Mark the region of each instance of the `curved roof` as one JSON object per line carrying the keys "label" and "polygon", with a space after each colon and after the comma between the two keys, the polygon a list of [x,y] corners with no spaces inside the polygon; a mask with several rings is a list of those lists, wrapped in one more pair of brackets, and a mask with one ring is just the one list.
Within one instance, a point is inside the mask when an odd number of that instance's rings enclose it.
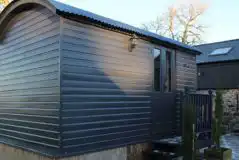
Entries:
{"label": "curved roof", "polygon": [[[0,28],[3,28],[12,16],[17,13],[25,9],[29,6],[30,7],[36,5],[36,4],[41,5],[48,8],[49,9],[53,12],[61,16],[63,16],[70,19],[74,16],[74,19],[79,18],[84,18],[84,20],[88,20],[91,22],[96,23],[103,26],[108,28],[120,30],[121,31],[139,35],[148,38],[150,38],[150,40],[155,41],[162,44],[163,45],[168,46],[172,48],[179,49],[195,54],[201,54],[200,50],[197,49],[193,47],[165,37],[159,35],[148,31],[143,30],[121,22],[117,21],[98,15],[91,12],[87,11],[62,3],[55,0],[16,0],[12,2],[3,10],[3,11],[0,15]],[[3,35],[4,30],[2,29],[0,31],[0,38],[2,34]]]}

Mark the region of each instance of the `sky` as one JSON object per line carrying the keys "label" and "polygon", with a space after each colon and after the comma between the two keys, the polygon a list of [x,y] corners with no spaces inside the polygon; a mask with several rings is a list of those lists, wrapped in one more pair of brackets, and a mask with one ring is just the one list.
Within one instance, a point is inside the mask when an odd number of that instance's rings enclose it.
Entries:
{"label": "sky", "polygon": [[[155,19],[158,16],[166,12],[168,7],[172,5],[176,5],[184,3],[190,3],[186,0],[58,0],[63,2],[94,13],[126,23],[140,28],[142,24]],[[203,36],[203,41],[208,42],[208,43],[227,40],[234,39],[239,39],[239,0],[203,0],[203,4],[204,3],[208,4],[208,8],[204,14],[200,21],[207,27]],[[189,1],[191,2],[194,0]]]}

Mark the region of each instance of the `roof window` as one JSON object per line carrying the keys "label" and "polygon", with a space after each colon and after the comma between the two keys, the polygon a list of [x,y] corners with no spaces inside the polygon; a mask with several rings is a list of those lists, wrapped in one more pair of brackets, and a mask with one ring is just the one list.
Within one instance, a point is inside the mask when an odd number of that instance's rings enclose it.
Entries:
{"label": "roof window", "polygon": [[227,47],[225,48],[219,48],[214,50],[209,54],[212,55],[221,55],[226,54],[233,48],[231,47]]}

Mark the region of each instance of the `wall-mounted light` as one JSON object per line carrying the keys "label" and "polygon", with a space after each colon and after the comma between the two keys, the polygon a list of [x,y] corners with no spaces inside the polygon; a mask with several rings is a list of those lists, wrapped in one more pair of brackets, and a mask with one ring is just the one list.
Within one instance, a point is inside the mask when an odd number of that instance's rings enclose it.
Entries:
{"label": "wall-mounted light", "polygon": [[133,50],[137,45],[137,41],[139,38],[134,34],[129,40],[128,49],[131,53]]}

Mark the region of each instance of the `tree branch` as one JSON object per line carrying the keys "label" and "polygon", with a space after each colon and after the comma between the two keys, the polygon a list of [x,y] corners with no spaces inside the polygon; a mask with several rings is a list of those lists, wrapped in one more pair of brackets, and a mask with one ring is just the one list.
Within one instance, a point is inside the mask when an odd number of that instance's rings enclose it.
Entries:
{"label": "tree branch", "polygon": [[179,41],[186,44],[195,44],[200,42],[201,41],[202,33],[204,33],[205,26],[201,24],[199,24],[198,20],[204,13],[206,9],[205,7],[201,7],[200,5],[182,5],[177,8],[173,7],[169,7],[167,13],[160,16],[154,21],[144,26],[148,26],[143,28],[149,28],[157,33],[171,38]]}

